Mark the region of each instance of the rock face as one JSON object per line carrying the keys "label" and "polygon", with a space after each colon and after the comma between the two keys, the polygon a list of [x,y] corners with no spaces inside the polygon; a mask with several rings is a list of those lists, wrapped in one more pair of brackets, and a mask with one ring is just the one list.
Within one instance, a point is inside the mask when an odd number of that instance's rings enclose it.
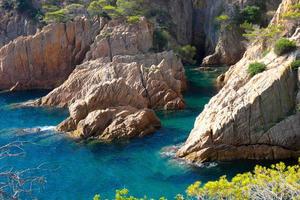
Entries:
{"label": "rock face", "polygon": [[[110,141],[122,139],[128,139],[134,137],[140,137],[151,133],[161,127],[160,122],[153,111],[149,109],[139,109],[129,106],[118,107],[110,108],[103,110],[96,110],[89,113],[85,118],[80,120],[76,128],[75,122],[72,120],[74,116],[68,119],[63,122],[58,126],[58,130],[63,131],[72,131],[72,137],[81,139],[94,138],[104,141]],[[74,123],[71,127],[70,123]]]}
{"label": "rock face", "polygon": [[[208,56],[202,61],[204,66],[225,64],[228,65],[232,65],[239,61],[242,57],[246,49],[245,46],[240,28],[236,26],[229,29],[217,28],[216,17],[224,13],[228,14],[233,19],[236,14],[236,7],[241,9],[248,5],[252,5],[258,1],[252,0],[239,0],[235,1],[229,0],[193,0],[194,8],[194,17],[193,38],[193,42],[204,56]],[[267,11],[264,12],[274,11],[277,9],[279,4],[280,4],[281,0],[267,0],[263,2]],[[267,22],[271,19],[267,18],[265,19]]]}
{"label": "rock face", "polygon": [[[211,99],[211,100],[197,119],[193,130],[185,143],[177,153],[178,156],[194,162],[200,162],[214,160],[253,159],[278,159],[296,157],[300,156],[300,115],[295,111],[296,103],[297,77],[295,72],[290,69],[291,62],[295,60],[299,54],[298,51],[279,57],[272,52],[264,57],[261,56],[261,44],[259,43],[249,47],[244,57],[225,74],[224,81],[225,85],[217,95]],[[268,66],[266,71],[251,78],[247,72],[248,64],[254,61],[264,62]],[[285,0],[279,10],[294,4],[299,2],[296,0]],[[296,41],[300,45],[300,35],[298,30],[291,39]]]}
{"label": "rock face", "polygon": [[244,39],[238,27],[233,27],[234,31],[227,29],[221,31],[218,40],[214,53],[208,56],[207,56],[203,59],[202,66],[216,66],[221,64],[232,65],[230,64],[235,64],[243,55],[246,49],[244,45],[241,41]]}
{"label": "rock face", "polygon": [[158,54],[144,54],[132,56],[127,55],[123,56],[115,56],[111,63],[109,58],[100,58],[86,62],[76,68],[65,83],[51,92],[51,93],[36,102],[36,104],[44,106],[69,106],[70,117],[61,124],[58,129],[65,132],[71,132],[73,136],[83,138],[95,137],[104,140],[112,140],[121,137],[129,138],[137,135],[141,136],[153,132],[159,125],[159,121],[153,111],[146,108],[161,109],[180,109],[184,108],[184,102],[181,93],[186,88],[184,69],[180,60],[171,52],[165,52]]}
{"label": "rock face", "polygon": [[0,50],[0,90],[13,89],[17,90],[24,89],[47,89],[56,87],[64,81],[72,71],[76,65],[82,62],[89,47],[100,30],[100,22],[92,24],[92,23],[85,19],[78,19],[73,22],[47,25],[43,30],[32,36],[20,37],[4,46]]}
{"label": "rock face", "polygon": [[193,7],[192,0],[163,0],[165,1],[157,0],[145,0],[153,10],[159,11],[161,12],[162,11],[168,14],[169,18],[163,19],[166,23],[171,22],[170,29],[171,34],[175,36],[175,38],[176,42],[180,45],[184,45],[189,44],[192,42],[192,37],[193,15]]}
{"label": "rock face", "polygon": [[0,48],[6,44],[20,36],[24,36],[31,35],[35,34],[38,28],[38,24],[34,22],[26,17],[18,14],[14,12],[8,12],[0,9]]}
{"label": "rock face", "polygon": [[153,25],[147,21],[144,17],[141,17],[139,22],[136,24],[128,24],[123,20],[113,20],[108,22],[101,31],[99,35],[97,36],[95,41],[86,57],[86,60],[89,60],[104,57],[108,57],[112,60],[113,57],[117,55],[131,55],[142,54],[148,52],[152,46],[153,42]]}

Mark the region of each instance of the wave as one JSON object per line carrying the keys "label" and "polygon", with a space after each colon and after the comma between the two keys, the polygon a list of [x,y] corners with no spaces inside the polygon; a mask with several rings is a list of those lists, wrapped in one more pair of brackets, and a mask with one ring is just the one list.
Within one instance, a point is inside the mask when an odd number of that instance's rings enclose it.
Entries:
{"label": "wave", "polygon": [[171,158],[175,158],[176,157],[176,153],[182,144],[178,144],[176,145],[168,146],[161,149],[160,154],[163,157]]}
{"label": "wave", "polygon": [[41,131],[54,131],[56,127],[57,126],[44,126],[40,127],[37,128],[40,128]]}
{"label": "wave", "polygon": [[182,145],[183,144],[178,144],[176,145],[168,146],[161,149],[160,155],[165,158],[169,158],[170,160],[170,162],[175,163],[182,166],[192,166],[202,168],[212,168],[218,166],[218,163],[216,162],[194,163],[188,161],[184,159],[176,157],[176,153]]}
{"label": "wave", "polygon": [[55,131],[55,128],[57,127],[53,126],[37,126],[39,127],[27,128],[17,129],[17,134],[20,135],[28,135],[38,133],[46,132],[51,131]]}

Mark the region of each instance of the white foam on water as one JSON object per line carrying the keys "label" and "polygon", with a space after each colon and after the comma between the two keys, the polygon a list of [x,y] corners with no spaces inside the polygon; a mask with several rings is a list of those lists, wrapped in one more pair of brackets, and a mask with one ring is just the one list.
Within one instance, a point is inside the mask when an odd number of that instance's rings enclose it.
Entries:
{"label": "white foam on water", "polygon": [[55,130],[56,126],[44,126],[40,127],[36,127],[40,129],[40,131],[51,131]]}

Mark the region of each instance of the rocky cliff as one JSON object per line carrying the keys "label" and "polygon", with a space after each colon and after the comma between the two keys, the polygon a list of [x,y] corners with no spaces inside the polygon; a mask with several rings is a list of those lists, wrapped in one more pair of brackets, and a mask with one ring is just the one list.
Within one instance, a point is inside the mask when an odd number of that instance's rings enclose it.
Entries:
{"label": "rocky cliff", "polygon": [[184,69],[179,59],[171,52],[167,52],[159,54],[144,54],[132,56],[115,56],[111,63],[109,58],[101,58],[86,62],[76,68],[66,82],[46,96],[36,102],[38,105],[57,106],[69,106],[70,113],[70,117],[59,125],[58,130],[71,133],[72,136],[82,138],[98,138],[102,140],[110,140],[140,136],[151,133],[160,126],[159,120],[155,115],[153,111],[146,108],[159,109],[180,109],[184,108],[184,102],[181,93],[185,88],[185,80]]}
{"label": "rocky cliff", "polygon": [[[265,1],[247,0],[193,0],[194,8],[193,42],[198,48],[199,52],[205,56],[202,65],[213,65],[213,66],[222,64],[231,65],[239,61],[242,57],[246,49],[245,43],[243,42],[242,31],[239,26],[239,24],[235,24],[237,15],[239,11],[249,5],[257,5],[257,3],[262,4],[264,14],[266,23],[272,19],[267,17],[267,13],[271,12],[276,10],[281,1],[282,0],[269,0]],[[227,28],[222,28],[215,18],[223,14],[229,15],[231,22]]]}
{"label": "rocky cliff", "polygon": [[115,55],[133,55],[146,53],[152,48],[153,42],[153,25],[146,20],[143,16],[137,23],[133,24],[129,24],[123,19],[112,20],[107,23],[103,28],[100,33],[96,38],[89,51],[86,56],[86,60],[91,60],[103,57],[109,57],[111,61]]}
{"label": "rocky cliff", "polygon": [[73,70],[76,65],[81,63],[90,47],[95,37],[100,31],[102,24],[98,21],[93,23],[90,21],[82,18],[66,23],[50,24],[34,35],[19,37],[0,49],[0,90],[4,90],[11,89],[15,90],[28,89],[47,89],[59,86],[68,76]]}
{"label": "rocky cliff", "polygon": [[99,32],[85,57],[84,62],[76,67],[67,80],[60,86],[55,89],[46,96],[36,101],[29,103],[29,105],[42,106],[48,106],[69,107],[70,117],[63,122],[58,127],[58,131],[67,132],[73,137],[84,139],[95,138],[106,141],[145,135],[153,132],[160,127],[160,122],[152,109],[180,109],[184,108],[185,104],[181,93],[186,89],[186,84],[184,68],[180,60],[173,52],[151,53],[153,33],[153,26],[145,18],[141,18],[136,24],[129,24],[125,21],[121,19],[113,20],[104,24]]}
{"label": "rocky cliff", "polygon": [[5,11],[0,8],[0,48],[6,44],[20,36],[23,36],[32,35],[36,33],[40,25],[29,18],[25,16],[21,15],[16,12],[9,12]]}
{"label": "rocky cliff", "polygon": [[[261,42],[256,42],[250,46],[243,57],[236,65],[232,66],[225,75],[224,82],[224,86],[218,94],[206,105],[204,110],[196,120],[194,128],[186,142],[177,153],[178,156],[193,162],[200,162],[214,160],[253,159],[279,159],[283,158],[296,157],[300,155],[300,114],[296,111],[297,103],[297,83],[299,79],[294,71],[290,69],[290,65],[299,55],[299,50],[282,56],[278,56],[272,51],[265,56],[262,56],[263,46]],[[300,2],[297,0],[284,0],[272,21],[272,26],[282,22],[282,18],[280,18],[289,7]],[[300,41],[300,34],[296,29],[298,22],[293,21],[292,25],[284,20],[282,24],[286,26],[284,34],[287,36],[292,35],[290,39],[296,41],[299,47]],[[247,73],[248,65],[254,61],[258,61],[266,64],[267,70],[252,77]]]}
{"label": "rocky cliff", "polygon": [[163,0],[165,1],[157,0],[145,0],[149,5],[154,11],[167,13],[168,16],[164,16],[160,19],[159,17],[158,21],[161,22],[163,19],[165,24],[169,24],[169,30],[174,37],[174,38],[179,45],[184,45],[189,44],[192,42],[192,38],[193,14],[193,7],[192,0]]}

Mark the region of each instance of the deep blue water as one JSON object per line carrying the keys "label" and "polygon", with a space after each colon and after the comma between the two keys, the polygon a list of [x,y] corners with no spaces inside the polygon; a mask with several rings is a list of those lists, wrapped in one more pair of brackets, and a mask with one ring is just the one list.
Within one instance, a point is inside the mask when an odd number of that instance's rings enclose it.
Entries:
{"label": "deep blue water", "polygon": [[[169,157],[163,156],[164,148],[184,142],[193,126],[196,117],[201,111],[203,107],[216,92],[213,86],[213,81],[216,76],[216,73],[203,73],[187,69],[189,80],[189,89],[185,96],[188,108],[182,111],[157,113],[163,122],[163,128],[152,135],[130,141],[111,144],[89,143],[90,144],[77,143],[53,131],[53,127],[62,121],[68,115],[67,110],[43,108],[14,108],[12,104],[36,98],[45,95],[47,91],[33,91],[9,93],[0,93],[0,145],[17,140],[31,142],[25,145],[26,156],[0,160],[0,167],[13,167],[18,170],[37,166],[42,163],[46,164],[48,170],[46,174],[47,182],[42,191],[37,196],[41,199],[52,200],[56,199],[63,200],[85,200],[92,199],[93,195],[99,193],[103,197],[112,199],[115,190],[125,187],[129,189],[131,194],[141,196],[145,195],[156,198],[163,195],[172,200],[176,193],[184,193],[186,187],[198,179],[204,182],[216,179],[225,174],[230,177],[239,172],[251,170],[256,163],[243,161],[213,163],[197,168],[183,164]],[[42,127],[41,131],[34,131],[27,128]]]}

